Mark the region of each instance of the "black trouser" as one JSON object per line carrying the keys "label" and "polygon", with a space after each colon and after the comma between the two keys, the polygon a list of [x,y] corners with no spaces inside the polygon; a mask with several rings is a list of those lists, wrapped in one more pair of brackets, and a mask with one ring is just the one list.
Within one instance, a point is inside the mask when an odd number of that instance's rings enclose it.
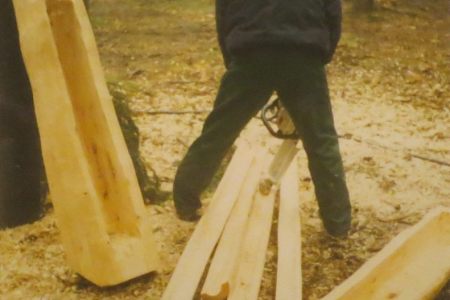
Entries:
{"label": "black trouser", "polygon": [[210,182],[222,159],[241,131],[249,121],[266,103],[273,92],[277,92],[283,104],[290,114],[298,131],[302,137],[303,144],[306,151],[318,201],[321,216],[327,229],[349,226],[351,212],[348,192],[330,102],[324,65],[318,57],[313,54],[296,50],[269,49],[254,51],[234,57],[222,80],[213,110],[206,120],[200,137],[193,143],[178,169],[174,184],[174,200],[178,210],[200,208],[199,196]]}
{"label": "black trouser", "polygon": [[38,132],[34,112],[31,90],[21,56],[13,7],[11,0],[2,1],[0,12],[0,228],[18,225],[32,221],[39,217],[41,205],[40,179],[43,171]]}

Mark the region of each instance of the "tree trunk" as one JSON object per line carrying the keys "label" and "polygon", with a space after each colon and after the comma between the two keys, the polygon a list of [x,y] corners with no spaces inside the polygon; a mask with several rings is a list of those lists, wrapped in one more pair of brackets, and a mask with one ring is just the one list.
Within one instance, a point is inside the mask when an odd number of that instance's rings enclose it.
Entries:
{"label": "tree trunk", "polygon": [[11,0],[5,0],[0,11],[0,140],[0,228],[11,227],[34,221],[41,215],[41,180],[43,172],[43,166],[36,120],[35,116],[31,89],[22,59],[18,39],[18,35],[13,7]]}

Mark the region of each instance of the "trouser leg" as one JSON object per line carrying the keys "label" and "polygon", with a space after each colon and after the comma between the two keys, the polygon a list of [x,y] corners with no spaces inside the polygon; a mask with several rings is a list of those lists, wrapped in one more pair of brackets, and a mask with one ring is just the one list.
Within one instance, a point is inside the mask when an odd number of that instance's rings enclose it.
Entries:
{"label": "trouser leg", "polygon": [[309,168],[315,188],[316,197],[318,201],[320,215],[328,232],[338,234],[349,229],[351,218],[351,209],[342,161],[340,153],[337,134],[335,128],[329,96],[325,70],[321,64],[309,61],[301,64],[300,68],[295,68],[287,77],[285,82],[278,91],[284,105],[289,112],[297,129],[301,134],[304,147],[308,158]]}
{"label": "trouser leg", "polygon": [[191,146],[178,168],[174,183],[174,199],[176,207],[180,210],[187,209],[191,210],[201,206],[199,197],[201,193],[209,184],[227,151],[232,145],[243,128],[268,100],[272,92],[272,88],[264,80],[258,72],[252,71],[250,67],[241,66],[232,63],[230,69],[225,73],[212,111],[206,120],[201,134]]}

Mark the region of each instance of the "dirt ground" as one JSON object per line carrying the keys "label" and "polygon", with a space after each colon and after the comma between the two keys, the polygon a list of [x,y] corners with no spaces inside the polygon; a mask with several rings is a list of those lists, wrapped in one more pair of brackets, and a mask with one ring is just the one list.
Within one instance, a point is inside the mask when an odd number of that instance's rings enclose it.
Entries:
{"label": "dirt ground", "polygon": [[[449,79],[450,67],[448,3],[444,0],[426,1],[384,1],[381,9],[368,16],[345,14],[344,34],[334,62],[328,67],[331,95],[353,207],[354,218],[349,239],[338,241],[325,236],[317,215],[317,207],[304,154],[300,155],[303,280],[304,299],[319,299],[350,275],[401,231],[418,222],[425,213],[438,206],[450,206],[450,96]],[[163,183],[163,189],[170,190],[175,170],[187,147],[200,132],[202,122],[211,106],[220,77],[224,71],[215,36],[213,0],[92,0],[91,17],[107,79],[121,87],[127,95],[141,133],[142,155]],[[0,299],[159,299],[194,226],[178,220],[174,215],[173,204],[170,200],[161,204],[148,206],[163,263],[163,270],[113,288],[99,289],[75,274],[65,264],[63,250],[59,240],[54,213],[50,210],[43,219],[33,224],[0,232]],[[268,252],[260,299],[273,299],[276,267],[276,237],[274,232]],[[262,127],[256,118],[251,126]],[[262,136],[270,137],[262,128]],[[211,194],[211,190],[205,197],[205,203]]]}

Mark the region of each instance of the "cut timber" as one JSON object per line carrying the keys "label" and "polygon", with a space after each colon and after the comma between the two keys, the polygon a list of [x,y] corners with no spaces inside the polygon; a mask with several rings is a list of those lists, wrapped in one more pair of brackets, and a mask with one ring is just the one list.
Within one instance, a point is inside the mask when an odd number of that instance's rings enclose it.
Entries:
{"label": "cut timber", "polygon": [[283,141],[279,149],[275,155],[271,164],[269,168],[269,175],[272,182],[278,184],[289,167],[300,149],[297,146],[298,140],[287,139]]}
{"label": "cut timber", "polygon": [[234,207],[228,220],[210,266],[206,280],[201,293],[202,299],[226,299],[230,290],[230,282],[235,269],[237,265],[237,261],[239,257],[239,251],[244,235],[248,218],[253,201],[255,193],[257,189],[265,159],[265,156],[262,152],[253,163],[244,181],[240,192]]}
{"label": "cut timber", "polygon": [[299,184],[298,167],[295,158],[281,182],[278,227],[278,252],[277,275],[276,300],[281,300],[302,299],[302,283],[301,260],[301,230],[299,200]]}
{"label": "cut timber", "polygon": [[248,221],[244,241],[241,246],[238,267],[230,286],[230,293],[229,300],[248,300],[257,299],[263,274],[266,254],[270,236],[272,221],[274,204],[277,192],[273,187],[268,195],[262,195],[258,190],[256,193],[250,216]]}
{"label": "cut timber", "polygon": [[244,180],[249,171],[251,164],[254,163],[255,157],[253,151],[246,142],[242,142],[238,147],[214,195],[210,205],[207,211],[197,225],[179,261],[162,298],[165,300],[192,300],[205,268],[220,236],[231,211],[241,189]]}
{"label": "cut timber", "polygon": [[378,299],[396,299],[413,300],[432,299],[446,283],[450,277],[450,209],[440,209],[432,212],[416,225],[405,231],[395,238],[380,252],[365,264],[353,275],[324,298],[324,300],[355,299],[373,300]]}
{"label": "cut timber", "polygon": [[151,229],[132,163],[125,144],[106,85],[101,67],[93,34],[82,0],[14,0],[22,52],[32,87],[46,170],[58,224],[69,264],[78,273],[100,286],[113,285],[155,270],[157,266],[156,246],[152,238]]}

